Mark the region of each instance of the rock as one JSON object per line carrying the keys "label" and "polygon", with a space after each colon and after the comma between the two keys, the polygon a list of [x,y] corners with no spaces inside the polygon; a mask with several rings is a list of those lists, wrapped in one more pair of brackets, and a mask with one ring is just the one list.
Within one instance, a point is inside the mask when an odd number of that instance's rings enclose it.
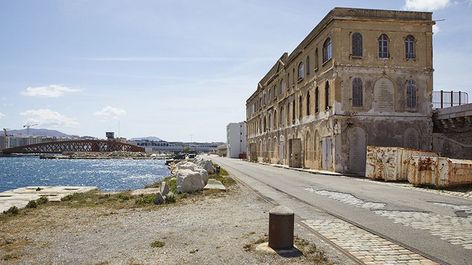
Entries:
{"label": "rock", "polygon": [[206,170],[208,173],[209,174],[214,174],[216,170],[215,169],[212,162],[208,159],[200,156],[197,156],[195,160],[195,163],[199,166]]}
{"label": "rock", "polygon": [[191,171],[196,171],[196,169],[197,167],[202,168],[197,165],[197,164],[191,162],[185,161],[183,161],[176,164],[177,171],[178,170],[183,169],[193,170]]}
{"label": "rock", "polygon": [[173,192],[169,192],[165,198],[164,198],[166,203],[174,203],[176,202],[176,198]]}
{"label": "rock", "polygon": [[161,181],[160,189],[160,193],[164,196],[166,196],[169,192],[169,186],[164,180],[162,183]]}
{"label": "rock", "polygon": [[159,205],[164,203],[165,201],[161,193],[159,191],[157,194],[156,192],[156,197],[154,201],[155,204]]}
{"label": "rock", "polygon": [[188,169],[181,169],[177,171],[177,191],[180,192],[189,192],[189,193],[197,191],[203,190],[208,181],[208,174],[206,170],[202,169],[195,171]]}

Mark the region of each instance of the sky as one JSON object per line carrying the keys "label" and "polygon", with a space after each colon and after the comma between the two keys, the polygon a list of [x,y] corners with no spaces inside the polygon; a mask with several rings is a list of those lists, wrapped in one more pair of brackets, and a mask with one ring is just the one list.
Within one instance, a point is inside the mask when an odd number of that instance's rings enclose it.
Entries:
{"label": "sky", "polygon": [[115,131],[117,135],[124,137],[156,136],[169,141],[226,141],[226,124],[245,120],[245,101],[255,90],[258,82],[284,52],[291,52],[333,7],[345,7],[432,11],[434,20],[438,20],[434,36],[434,90],[451,90],[468,92],[472,103],[472,79],[468,78],[472,68],[472,0],[391,0],[387,1],[249,0],[186,0],[74,0],[10,1],[0,0],[0,128],[18,129],[27,124],[38,124],[31,128],[56,129],[69,134],[105,137],[105,131]]}

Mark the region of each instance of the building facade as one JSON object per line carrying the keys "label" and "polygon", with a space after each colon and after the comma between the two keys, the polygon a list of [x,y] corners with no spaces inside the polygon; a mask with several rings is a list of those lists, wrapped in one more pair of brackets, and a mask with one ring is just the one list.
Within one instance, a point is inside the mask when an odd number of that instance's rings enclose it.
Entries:
{"label": "building facade", "polygon": [[227,157],[234,158],[242,158],[246,156],[247,150],[246,152],[247,141],[246,126],[246,122],[241,122],[237,123],[231,123],[227,125]]}
{"label": "building facade", "polygon": [[399,11],[341,8],[334,8],[324,18],[292,52],[283,54],[258,84],[257,89],[246,102],[246,110],[248,133],[248,155],[251,160],[283,164],[291,166],[359,174],[365,173],[366,145],[408,147],[427,150],[431,150],[432,140],[432,129],[431,110],[433,75],[432,52],[432,13]]}

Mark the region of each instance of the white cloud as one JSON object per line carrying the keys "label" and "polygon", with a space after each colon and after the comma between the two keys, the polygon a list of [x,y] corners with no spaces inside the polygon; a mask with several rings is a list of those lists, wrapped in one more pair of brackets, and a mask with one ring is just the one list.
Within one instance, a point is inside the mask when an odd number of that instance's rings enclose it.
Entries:
{"label": "white cloud", "polygon": [[111,119],[117,119],[121,116],[126,114],[126,112],[124,109],[116,108],[111,106],[107,106],[96,112],[95,111],[94,115],[106,120]]}
{"label": "white cloud", "polygon": [[0,112],[0,119],[6,116],[4,115],[6,114],[4,114]]}
{"label": "white cloud", "polygon": [[79,125],[78,122],[71,118],[65,116],[57,112],[53,111],[49,109],[34,109],[32,110],[28,110],[20,113],[20,115],[25,116],[26,120],[25,124],[38,124],[39,126],[50,127],[57,127],[55,128],[64,127],[76,127]]}
{"label": "white cloud", "polygon": [[25,96],[40,97],[58,97],[62,96],[67,93],[78,92],[81,90],[79,89],[75,89],[67,87],[60,85],[55,85],[53,84],[48,86],[32,87],[27,87],[26,90],[21,92],[21,94]]}
{"label": "white cloud", "polygon": [[435,25],[433,25],[432,30],[434,34],[436,34],[440,32],[441,31],[439,26]]}
{"label": "white cloud", "polygon": [[443,9],[447,7],[452,2],[449,0],[405,0],[405,2],[404,9],[408,10],[417,11],[433,11]]}

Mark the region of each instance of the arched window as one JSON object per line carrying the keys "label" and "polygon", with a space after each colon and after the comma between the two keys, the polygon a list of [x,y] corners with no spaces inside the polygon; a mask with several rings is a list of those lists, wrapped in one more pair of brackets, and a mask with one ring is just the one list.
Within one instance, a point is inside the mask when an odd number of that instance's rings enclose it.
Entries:
{"label": "arched window", "polygon": [[306,75],[310,75],[310,58],[308,55],[306,58]]}
{"label": "arched window", "polygon": [[406,99],[407,107],[410,108],[416,108],[417,103],[416,98],[416,86],[414,81],[413,80],[409,80],[407,81],[406,90]]}
{"label": "arched window", "polygon": [[298,80],[303,80],[304,78],[304,63],[302,62],[300,62],[298,66]]}
{"label": "arched window", "polygon": [[315,51],[315,70],[317,70],[319,66],[319,61],[318,48],[316,48]]}
{"label": "arched window", "polygon": [[303,104],[302,96],[299,96],[299,119],[301,120],[303,112],[303,106],[302,102]]}
{"label": "arched window", "polygon": [[360,33],[356,32],[352,34],[352,56],[357,57],[362,57],[363,55],[363,43],[362,36]]}
{"label": "arched window", "polygon": [[319,89],[317,86],[315,89],[315,113],[318,113],[319,111]]}
{"label": "arched window", "polygon": [[306,114],[307,116],[310,115],[310,93],[308,90],[306,98]]}
{"label": "arched window", "polygon": [[388,46],[389,42],[388,36],[386,34],[382,34],[378,39],[379,53],[379,58],[389,58],[389,50]]}
{"label": "arched window", "polygon": [[405,40],[405,55],[406,59],[415,59],[415,40],[413,36],[412,35],[408,35]]}
{"label": "arched window", "polygon": [[332,43],[331,38],[327,38],[323,45],[323,64],[331,59],[332,59]]}
{"label": "arched window", "polygon": [[352,106],[355,107],[361,107],[363,104],[363,87],[362,80],[359,78],[354,78],[352,82]]}
{"label": "arched window", "polygon": [[329,110],[330,107],[329,102],[329,83],[330,82],[326,81],[325,88],[325,109],[328,110]]}

